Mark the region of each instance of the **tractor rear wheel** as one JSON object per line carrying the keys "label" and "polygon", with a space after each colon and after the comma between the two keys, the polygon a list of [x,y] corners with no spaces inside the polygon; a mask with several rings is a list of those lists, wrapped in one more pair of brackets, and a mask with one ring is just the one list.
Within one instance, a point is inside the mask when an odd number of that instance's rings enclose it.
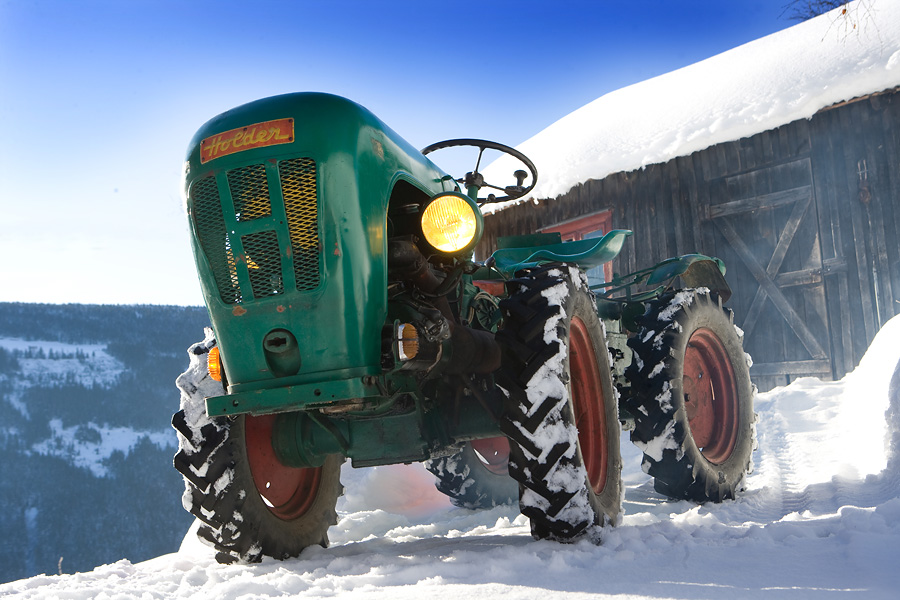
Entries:
{"label": "tractor rear wheel", "polygon": [[503,351],[503,365],[496,379],[507,394],[505,417],[501,428],[510,440],[509,474],[520,483],[520,508],[530,518],[533,537],[568,542],[590,534],[593,527],[616,523],[621,512],[622,494],[618,412],[604,330],[583,272],[563,265],[551,265],[518,272],[516,279],[508,282],[509,298],[501,302],[505,322],[497,337]]}
{"label": "tractor rear wheel", "polygon": [[630,439],[644,452],[643,469],[653,477],[655,490],[672,498],[719,502],[735,497],[751,467],[751,456],[755,443],[754,387],[750,381],[747,357],[743,350],[741,336],[733,324],[731,311],[723,308],[717,296],[705,290],[683,290],[650,303],[645,313],[638,321],[642,329],[627,342],[635,354],[625,376],[632,386],[623,403],[636,420]]}
{"label": "tractor rear wheel", "polygon": [[507,437],[498,437],[471,441],[465,444],[460,451],[452,455],[426,461],[425,467],[437,477],[436,488],[449,497],[454,505],[469,509],[482,509],[512,503],[518,498],[518,483],[509,476],[508,469],[510,447]]}
{"label": "tractor rear wheel", "polygon": [[191,368],[176,382],[182,391],[182,410],[175,414],[172,423],[179,434],[179,450],[174,459],[175,468],[183,475],[185,482],[184,507],[201,521],[198,536],[216,549],[219,562],[259,562],[264,555],[282,559],[298,556],[304,548],[313,545],[328,546],[327,528],[336,522],[335,504],[343,489],[339,481],[342,456],[328,456],[323,467],[300,469],[284,466],[276,458],[270,441],[274,416],[253,417],[244,414],[233,419],[222,417],[211,419],[205,414],[204,397],[212,394],[202,388],[219,383],[211,381],[205,371],[206,352],[211,345],[200,343],[191,348]]}

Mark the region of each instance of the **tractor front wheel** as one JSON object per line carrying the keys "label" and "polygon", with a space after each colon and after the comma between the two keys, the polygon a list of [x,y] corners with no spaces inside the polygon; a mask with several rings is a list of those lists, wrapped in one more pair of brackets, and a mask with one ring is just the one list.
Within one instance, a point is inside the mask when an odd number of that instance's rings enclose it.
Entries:
{"label": "tractor front wheel", "polygon": [[312,545],[328,546],[327,528],[336,522],[335,504],[342,491],[339,478],[342,456],[328,456],[322,467],[303,469],[288,467],[278,462],[271,444],[272,427],[275,417],[242,415],[232,419],[226,417],[208,418],[205,412],[204,397],[212,394],[202,389],[213,384],[200,363],[208,346],[201,343],[191,349],[192,366],[177,382],[182,391],[182,410],[175,414],[172,423],[179,434],[179,450],[174,459],[175,468],[183,475],[185,483],[183,506],[201,521],[198,536],[216,549],[219,562],[258,562],[264,556],[284,559],[297,556],[305,548]]}
{"label": "tractor front wheel", "polygon": [[581,538],[595,526],[615,524],[621,511],[622,493],[618,411],[604,332],[585,275],[578,269],[562,265],[550,265],[520,272],[515,279],[507,283],[511,295],[501,303],[505,321],[497,337],[503,351],[503,365],[496,379],[507,394],[505,417],[501,428],[510,440],[509,474],[520,483],[520,508],[530,518],[533,537],[566,542]]}

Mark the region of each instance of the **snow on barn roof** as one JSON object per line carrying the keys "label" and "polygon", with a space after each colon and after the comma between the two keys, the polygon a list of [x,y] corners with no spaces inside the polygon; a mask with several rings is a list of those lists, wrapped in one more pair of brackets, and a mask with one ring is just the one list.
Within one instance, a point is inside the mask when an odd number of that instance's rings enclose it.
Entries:
{"label": "snow on barn roof", "polygon": [[[678,70],[611,92],[562,118],[518,147],[538,165],[539,177],[531,198],[555,198],[588,179],[601,179],[612,173],[633,170],[690,154],[716,144],[740,139],[804,118],[810,118],[818,111],[835,103],[900,86],[900,0],[869,0],[863,7],[854,1],[843,16],[839,9]],[[509,157],[501,157],[486,169],[487,181],[502,181],[503,175],[519,167]],[[516,202],[484,206],[488,214]]]}

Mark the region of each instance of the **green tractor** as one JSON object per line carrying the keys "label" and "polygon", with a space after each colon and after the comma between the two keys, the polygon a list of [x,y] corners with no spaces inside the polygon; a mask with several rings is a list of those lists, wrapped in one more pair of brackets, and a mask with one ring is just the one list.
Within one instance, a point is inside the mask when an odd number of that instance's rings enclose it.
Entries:
{"label": "green tractor", "polygon": [[[500,239],[498,251],[481,263],[473,258],[484,225],[480,205],[523,197],[534,187],[538,173],[530,160],[513,148],[480,140],[451,140],[417,151],[362,106],[331,94],[295,93],[255,101],[219,115],[204,125],[191,141],[184,172],[184,187],[195,259],[212,326],[205,340],[190,348],[191,366],[179,379],[183,408],[172,419],[181,444],[174,463],[185,479],[184,507],[200,520],[198,535],[217,549],[220,562],[291,558],[310,545],[327,545],[327,528],[335,523],[341,464],[348,457],[356,467],[425,461],[443,491],[459,506],[475,508],[518,500],[536,538],[564,541],[596,537],[600,527],[618,522],[622,508],[620,432],[624,426],[644,454],[643,465],[658,491],[670,497],[717,502],[736,496],[750,467],[754,438],[753,388],[740,335],[723,303],[730,295],[720,260],[700,255],[683,256],[626,276],[590,283],[585,273],[615,258],[631,231],[614,230],[597,239],[563,243],[557,233]],[[485,150],[507,152],[522,163],[507,186],[487,183],[479,169]],[[458,180],[441,170],[427,155],[454,146],[472,146],[475,168]]]}

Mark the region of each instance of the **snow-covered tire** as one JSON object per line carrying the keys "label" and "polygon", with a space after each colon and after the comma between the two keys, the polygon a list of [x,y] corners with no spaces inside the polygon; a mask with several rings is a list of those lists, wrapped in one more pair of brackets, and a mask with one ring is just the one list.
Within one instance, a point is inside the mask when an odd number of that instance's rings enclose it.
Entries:
{"label": "snow-covered tire", "polygon": [[184,508],[201,521],[197,536],[218,551],[218,562],[259,562],[264,555],[282,559],[296,556],[309,545],[328,545],[327,528],[336,522],[335,504],[342,491],[339,479],[342,456],[329,456],[322,467],[314,469],[293,469],[278,463],[271,446],[271,428],[274,417],[208,417],[205,410],[205,397],[222,394],[222,384],[209,377],[206,367],[206,354],[215,343],[209,331],[206,340],[189,348],[191,367],[175,381],[181,392],[181,410],[173,416],[172,423],[178,433],[179,450],[174,459],[174,467],[184,476],[185,486],[183,501]]}
{"label": "snow-covered tire", "polygon": [[612,379],[603,323],[598,318],[595,301],[582,271],[564,265],[550,265],[522,271],[506,285],[510,296],[501,303],[505,321],[497,337],[503,351],[503,364],[497,375],[498,384],[508,393],[501,428],[510,440],[509,474],[520,483],[520,509],[530,520],[533,537],[568,542],[586,536],[593,538],[597,526],[617,523],[622,503],[621,463],[617,398]]}
{"label": "snow-covered tire", "polygon": [[625,371],[631,387],[623,402],[636,421],[630,438],[644,453],[642,467],[654,480],[655,490],[671,498],[719,502],[733,498],[742,488],[745,477],[751,468],[751,457],[755,444],[754,387],[749,378],[749,359],[742,349],[742,336],[734,325],[732,311],[722,307],[719,297],[704,289],[689,289],[667,295],[649,304],[643,316],[638,319],[641,330],[627,342],[634,353],[632,363]]}
{"label": "snow-covered tire", "polygon": [[518,483],[510,477],[508,471],[509,443],[505,438],[493,438],[466,443],[460,451],[452,455],[426,461],[424,466],[437,477],[436,488],[448,496],[454,505],[469,509],[483,509],[515,502],[518,498]]}

